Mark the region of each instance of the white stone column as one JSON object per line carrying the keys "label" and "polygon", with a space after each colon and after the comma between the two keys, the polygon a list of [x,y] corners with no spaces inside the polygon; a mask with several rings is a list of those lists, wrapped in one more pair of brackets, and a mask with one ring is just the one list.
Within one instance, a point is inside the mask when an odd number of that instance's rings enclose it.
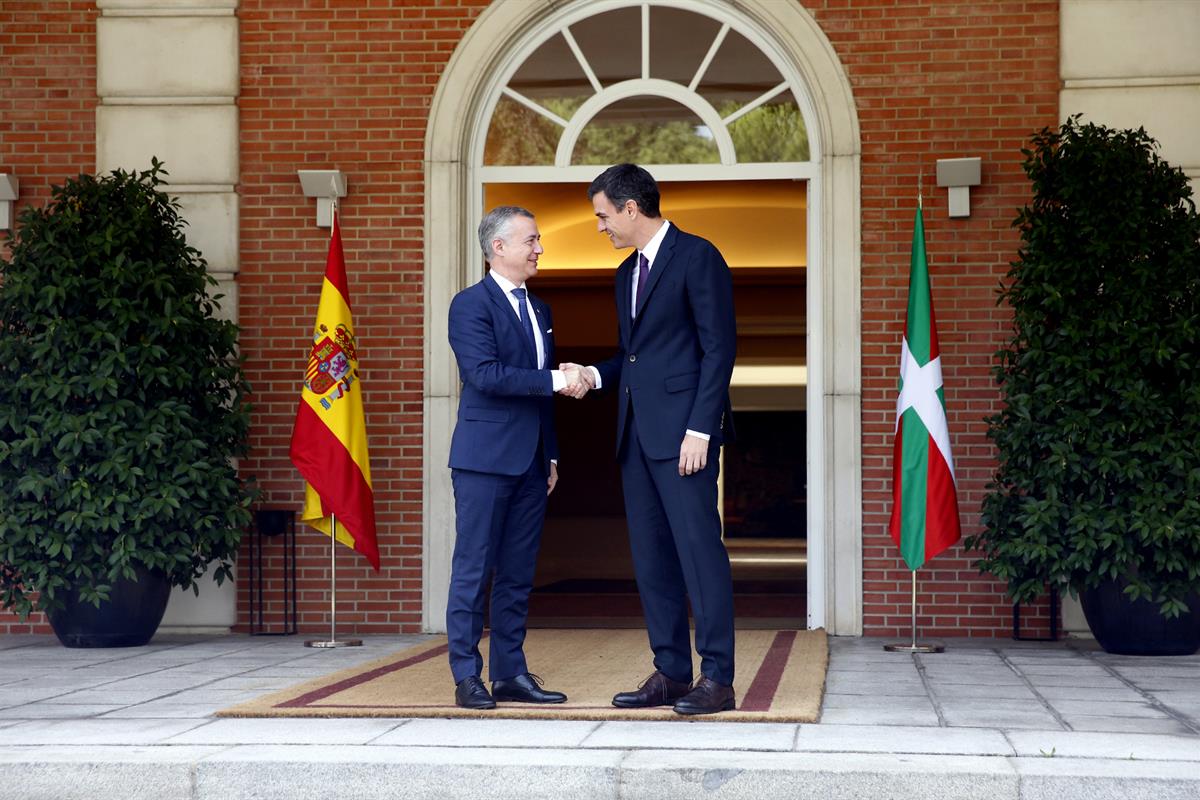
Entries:
{"label": "white stone column", "polygon": [[[1060,0],[1060,120],[1081,112],[1085,121],[1121,128],[1143,128],[1161,144],[1161,157],[1187,173],[1194,191],[1200,193],[1200,37],[1200,0]],[[1063,628],[1072,634],[1091,635],[1077,599],[1063,596]]]}
{"label": "white stone column", "polygon": [[1195,189],[1200,189],[1200,51],[1200,0],[1061,0],[1060,61],[1060,118],[1083,112],[1085,120],[1120,128],[1142,127],[1162,145],[1161,157],[1184,170]]}
{"label": "white stone column", "polygon": [[[97,21],[97,171],[103,173],[119,167],[131,170],[148,170],[152,155],[164,162],[169,178],[168,194],[179,198],[189,243],[201,251],[222,295],[222,315],[236,322],[238,315],[238,198],[234,190],[239,178],[239,127],[236,100],[239,90],[238,0],[96,0],[101,14]],[[220,587],[205,577],[198,597],[191,592],[175,592],[160,629],[199,631],[227,631],[236,621],[236,595],[232,582]]]}

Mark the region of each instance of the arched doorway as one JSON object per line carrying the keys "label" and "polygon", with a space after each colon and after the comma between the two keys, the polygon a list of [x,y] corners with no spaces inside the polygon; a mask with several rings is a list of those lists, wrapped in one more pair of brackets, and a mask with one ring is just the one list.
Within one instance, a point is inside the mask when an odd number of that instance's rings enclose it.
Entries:
{"label": "arched doorway", "polygon": [[[634,2],[574,2],[552,11],[499,2],[486,11],[463,39],[438,87],[427,133],[426,395],[425,410],[425,627],[440,630],[454,527],[445,456],[458,393],[457,375],[446,339],[444,313],[452,294],[482,276],[482,261],[471,239],[489,190],[496,199],[534,186],[544,195],[557,186],[585,185],[608,162],[629,159],[642,161],[663,184],[704,186],[708,196],[724,196],[751,181],[803,184],[800,225],[782,223],[782,230],[801,228],[805,268],[807,337],[806,389],[791,387],[807,411],[808,625],[842,633],[861,632],[861,516],[858,347],[858,264],[858,135],[848,84],[820,28],[797,6],[776,2],[744,3],[738,11],[716,0]],[[808,132],[807,137],[762,136],[763,124]],[[591,218],[581,197],[576,205],[588,226]],[[610,249],[601,263],[610,269],[618,261]],[[838,358],[828,358],[830,342],[837,342]],[[655,48],[655,41],[690,44]],[[632,43],[628,54],[612,43]],[[716,239],[707,225],[696,230]]]}

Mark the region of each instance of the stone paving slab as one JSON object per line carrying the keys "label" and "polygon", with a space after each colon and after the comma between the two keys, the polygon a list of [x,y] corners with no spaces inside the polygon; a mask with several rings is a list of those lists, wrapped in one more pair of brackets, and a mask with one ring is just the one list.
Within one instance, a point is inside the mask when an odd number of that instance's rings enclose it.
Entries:
{"label": "stone paving slab", "polygon": [[813,752],[926,754],[1009,756],[1017,753],[1002,731],[974,728],[948,728],[926,727],[843,725],[822,722],[818,724],[799,726],[795,747],[796,751]]}
{"label": "stone paving slab", "polygon": [[387,719],[325,719],[266,718],[262,719],[218,719],[161,740],[166,744],[205,745],[273,744],[288,745],[318,745],[336,743],[345,745],[366,744],[397,727],[398,721]]}
{"label": "stone paving slab", "polygon": [[931,708],[926,711],[917,711],[898,709],[891,709],[884,707],[866,708],[828,709],[822,712],[821,721],[839,724],[866,725],[918,725],[937,726],[939,722],[937,713]]}
{"label": "stone paving slab", "polygon": [[601,723],[589,721],[525,720],[412,719],[371,741],[372,745],[386,745],[469,748],[508,746],[519,742],[523,747],[538,748],[554,747],[567,748],[580,747],[591,733],[600,727]]}
{"label": "stone paving slab", "polygon": [[1073,714],[1086,715],[1100,715],[1119,716],[1133,718],[1161,718],[1165,716],[1162,711],[1143,700],[1132,702],[1118,701],[1072,700],[1056,700],[1053,705],[1055,709],[1065,716]]}
{"label": "stone paving slab", "polygon": [[1084,715],[1069,715],[1064,717],[1064,721],[1075,731],[1126,733],[1190,734],[1191,730],[1184,724],[1172,718],[1164,717],[1159,719],[1141,718],[1134,719],[1112,716]]}
{"label": "stone paving slab", "polygon": [[1115,701],[1128,700],[1141,700],[1144,696],[1132,688],[1127,687],[1108,689],[1074,686],[1069,685],[1065,686],[1053,685],[1055,686],[1036,686],[1036,692],[1048,701],[1075,700],[1084,700],[1104,702],[1111,700]]}
{"label": "stone paving slab", "polygon": [[691,724],[676,722],[613,722],[602,725],[585,739],[582,746],[627,750],[665,748],[671,749],[741,751],[789,751],[793,749],[797,728],[795,724],[767,723],[752,724],[711,722]]}
{"label": "stone paving slab", "polygon": [[0,746],[21,745],[104,745],[118,743],[128,745],[144,745],[158,743],[204,723],[193,720],[165,719],[149,720],[74,719],[70,720],[29,720],[0,730]]}
{"label": "stone paving slab", "polygon": [[7,709],[0,709],[0,719],[9,718],[18,721],[36,719],[75,719],[95,717],[125,708],[119,705],[79,704],[62,704],[47,702],[40,702]]}
{"label": "stone paving slab", "polygon": [[1022,700],[1027,703],[1036,701],[1034,693],[1029,687],[1023,684],[981,686],[973,684],[948,684],[935,682],[933,689],[934,694],[939,698],[948,701],[975,698],[1005,699]]}
{"label": "stone paving slab", "polygon": [[1021,732],[1008,732],[1008,738],[1019,756],[1052,755],[1061,759],[1068,758],[1200,762],[1200,739],[1194,736],[1151,735],[1134,733],[1117,736],[1102,733],[1055,731]]}
{"label": "stone paving slab", "polygon": [[205,720],[213,718],[216,713],[228,707],[226,703],[214,702],[195,704],[183,704],[174,702],[169,698],[122,708],[103,715],[102,718],[106,720],[187,719]]}
{"label": "stone paving slab", "polygon": [[927,692],[924,684],[917,678],[910,680],[891,680],[871,678],[867,679],[851,677],[850,674],[831,674],[827,675],[826,686],[826,691],[832,693],[854,694],[875,696],[886,695],[900,696],[905,695],[925,696]]}

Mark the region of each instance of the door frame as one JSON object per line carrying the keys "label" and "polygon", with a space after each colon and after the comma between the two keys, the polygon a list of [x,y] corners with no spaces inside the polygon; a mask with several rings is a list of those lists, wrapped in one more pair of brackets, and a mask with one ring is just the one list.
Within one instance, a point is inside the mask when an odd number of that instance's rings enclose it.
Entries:
{"label": "door frame", "polygon": [[[808,442],[809,498],[808,625],[839,635],[862,635],[861,246],[861,141],[856,109],[848,77],[832,45],[811,15],[797,3],[774,0],[740,0],[736,5],[718,0],[690,0],[690,8],[705,7],[716,15],[733,16],[773,50],[791,80],[807,94],[802,100],[814,161],[786,167],[809,181],[807,294]],[[559,4],[498,2],[486,8],[460,41],[435,90],[426,133],[424,331],[422,628],[433,633],[443,631],[454,536],[453,496],[447,460],[460,389],[457,368],[448,340],[446,311],[454,294],[481,278],[484,268],[473,231],[482,211],[482,183],[504,174],[476,163],[490,110],[516,60],[525,56],[527,44],[584,7],[599,11],[594,0],[580,0]],[[572,173],[594,177],[595,168],[547,167],[547,180],[581,180]],[[659,181],[696,175],[697,167],[655,168]],[[754,170],[771,170],[773,165],[754,165]]]}

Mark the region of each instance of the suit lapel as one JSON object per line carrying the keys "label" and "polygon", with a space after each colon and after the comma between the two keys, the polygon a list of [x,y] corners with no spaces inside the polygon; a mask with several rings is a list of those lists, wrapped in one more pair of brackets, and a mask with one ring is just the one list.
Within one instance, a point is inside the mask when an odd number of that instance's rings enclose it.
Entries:
{"label": "suit lapel", "polygon": [[653,264],[650,269],[647,285],[639,291],[637,312],[634,321],[635,325],[647,303],[649,298],[662,275],[670,266],[672,260],[677,230],[673,224],[667,231],[657,253]]}
{"label": "suit lapel", "polygon": [[[555,368],[553,361],[553,337],[548,306],[544,302],[530,294],[529,296],[533,307],[535,316],[532,322],[541,336],[546,362],[544,368],[551,369]],[[535,356],[535,368],[543,368],[536,363],[536,353]]]}
{"label": "suit lapel", "polygon": [[[524,343],[524,351],[529,354],[530,346],[527,337],[519,319],[507,297],[495,280],[486,275],[482,282],[491,300],[502,312],[501,316],[508,321],[509,335],[517,337],[517,341]],[[530,364],[536,365],[536,354],[530,354]],[[497,335],[501,335],[501,331],[497,331]]]}
{"label": "suit lapel", "polygon": [[631,333],[632,322],[630,309],[631,305],[632,279],[633,265],[636,261],[636,250],[619,265],[616,276],[616,286],[619,330],[623,341],[628,345]]}

